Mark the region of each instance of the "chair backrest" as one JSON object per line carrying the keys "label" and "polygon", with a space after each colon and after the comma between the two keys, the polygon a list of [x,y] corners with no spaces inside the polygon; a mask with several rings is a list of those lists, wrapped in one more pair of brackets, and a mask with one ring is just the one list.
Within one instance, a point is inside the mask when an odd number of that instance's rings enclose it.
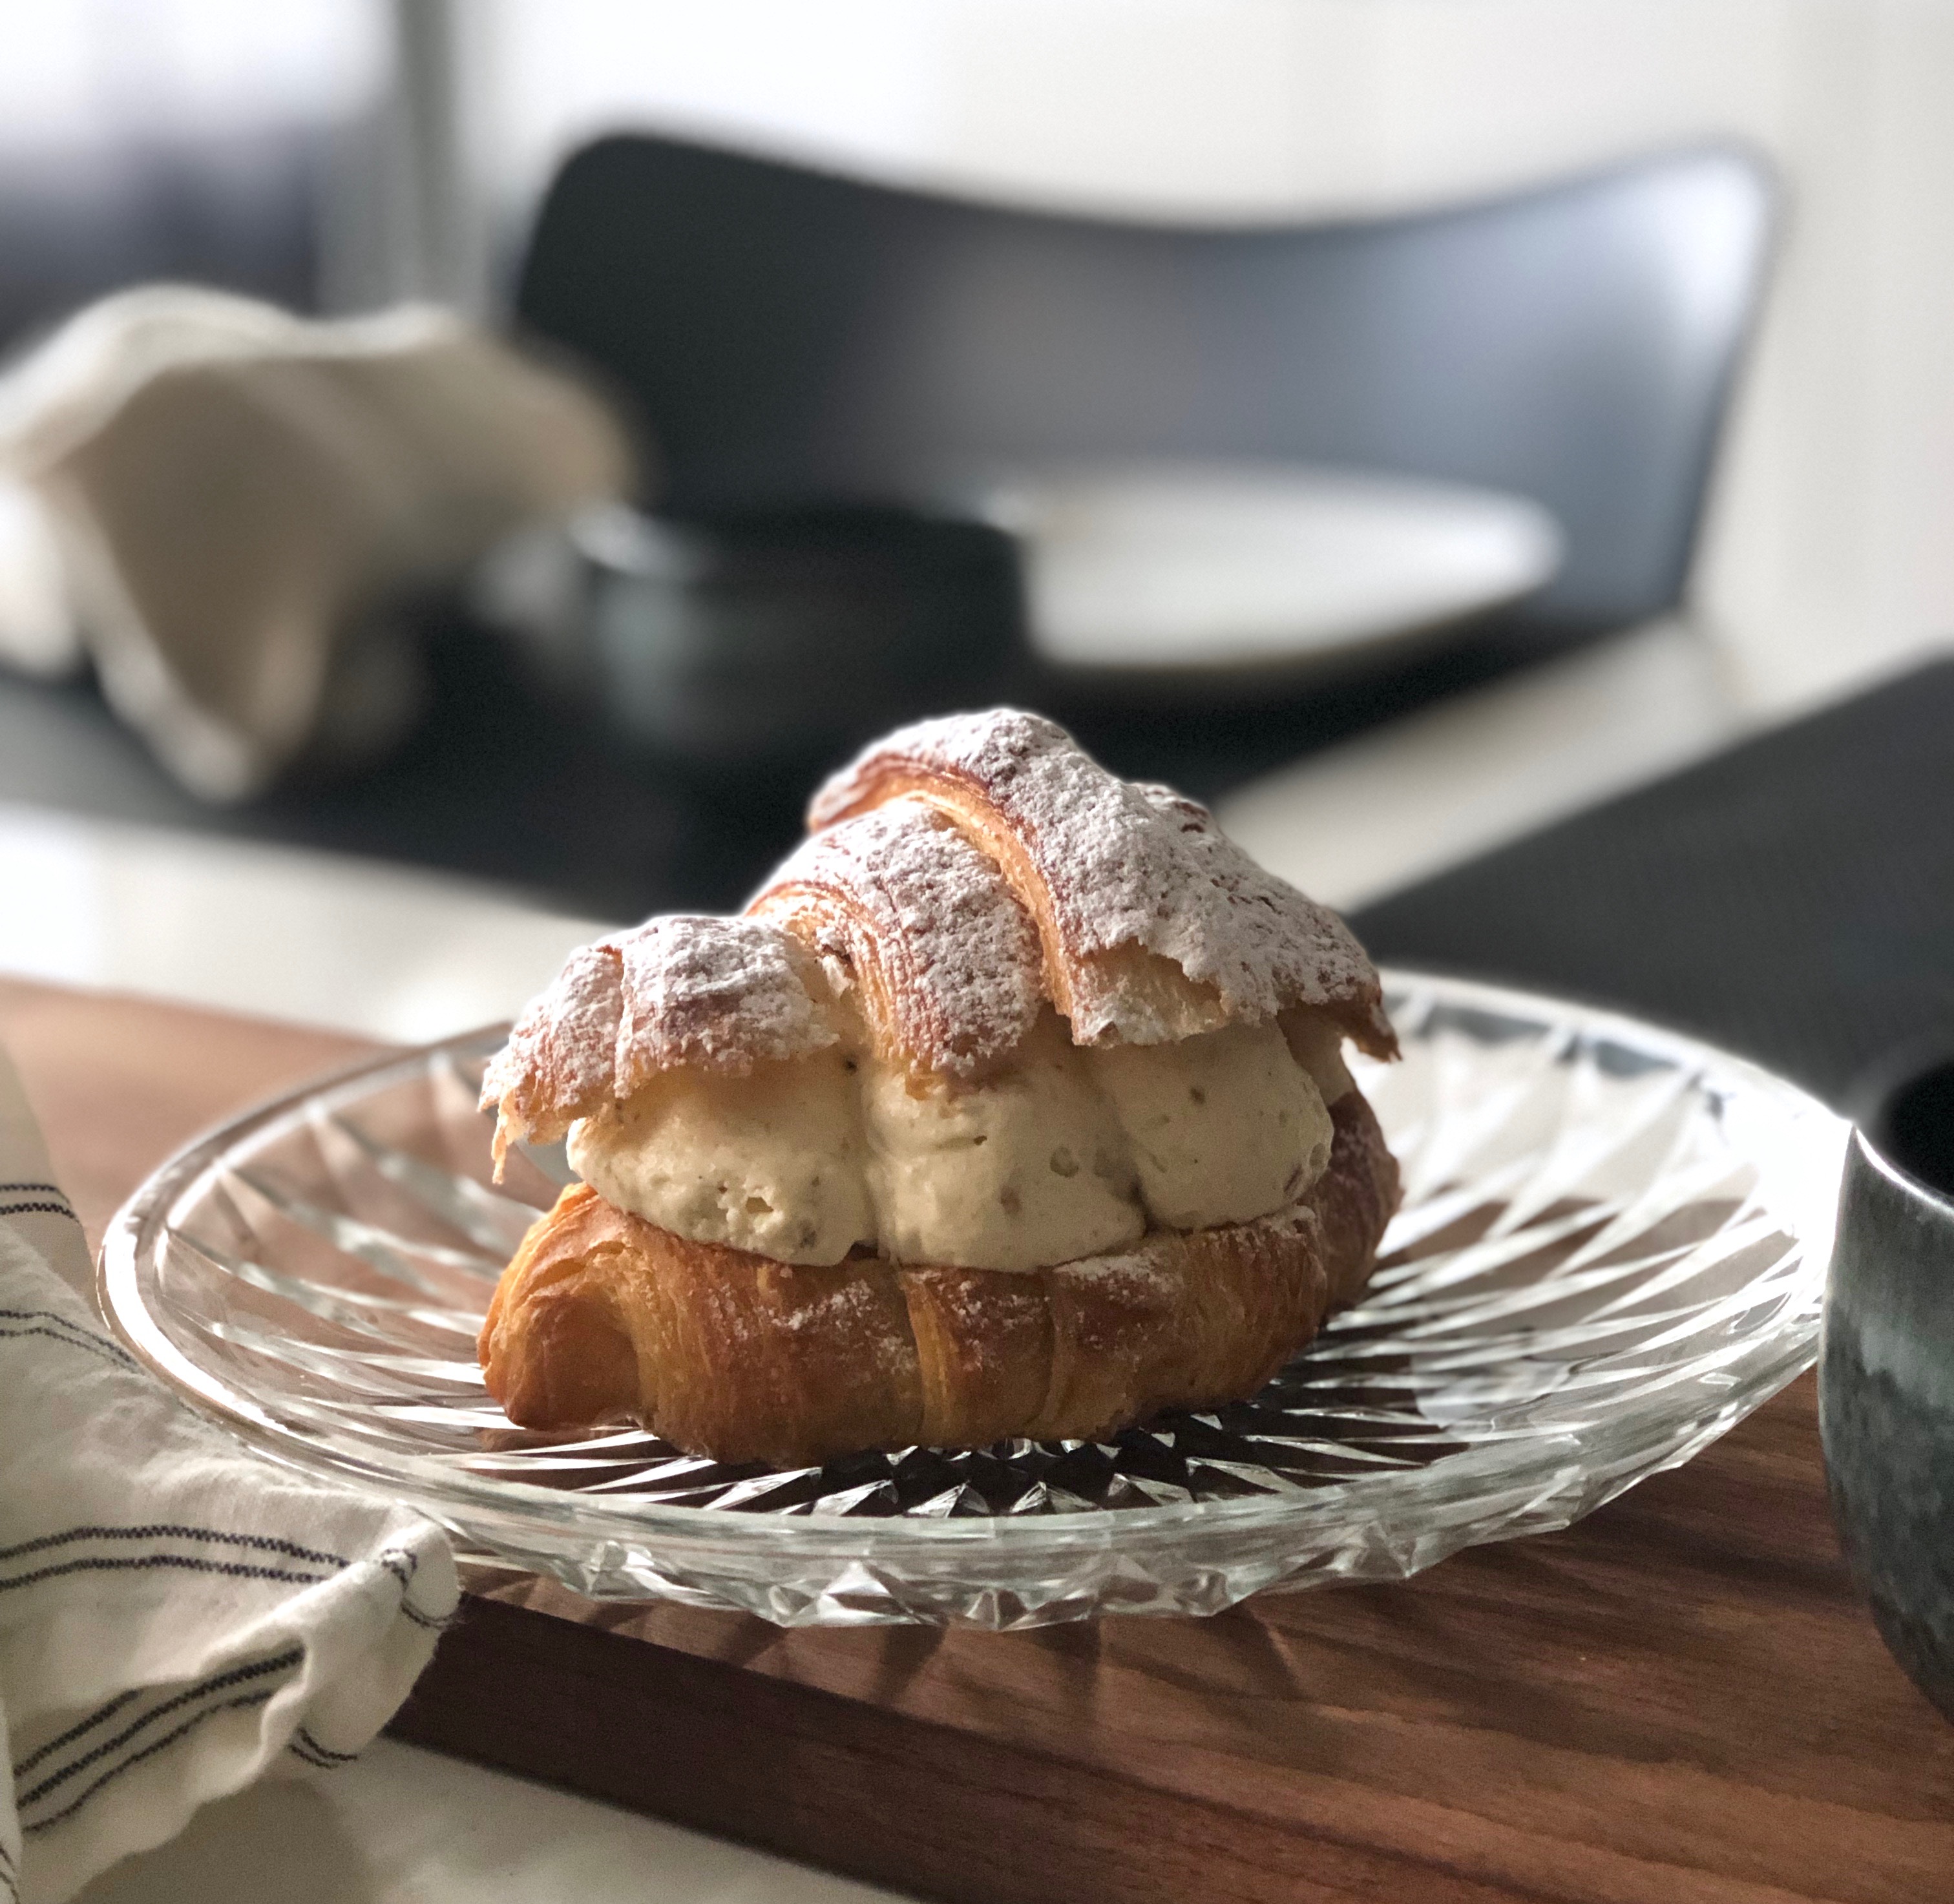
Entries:
{"label": "chair backrest", "polygon": [[520,280],[518,320],[599,366],[636,401],[655,441],[668,505],[679,513],[790,500],[925,500],[953,471],[1133,457],[1253,458],[1354,466],[1484,484],[1531,496],[1557,516],[1568,538],[1566,567],[1532,613],[1557,625],[1613,626],[1666,610],[1680,599],[1717,428],[1764,274],[1773,197],[1769,174],[1747,153],[1716,147],[1645,160],[1493,203],[1374,222],[1200,229],[1028,213],[852,181],[796,167],[649,137],[615,137],[573,156],[547,195]]}

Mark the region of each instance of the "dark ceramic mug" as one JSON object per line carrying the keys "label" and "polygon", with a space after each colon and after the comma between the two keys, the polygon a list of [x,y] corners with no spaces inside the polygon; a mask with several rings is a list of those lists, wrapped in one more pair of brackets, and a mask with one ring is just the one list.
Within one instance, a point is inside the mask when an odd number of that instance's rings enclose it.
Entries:
{"label": "dark ceramic mug", "polygon": [[1949,1718],[1954,1719],[1954,1060],[1910,1076],[1870,1106],[1849,1145],[1826,1306],[1820,1366],[1820,1420],[1833,1507],[1846,1553],[1887,1645],[1916,1683]]}

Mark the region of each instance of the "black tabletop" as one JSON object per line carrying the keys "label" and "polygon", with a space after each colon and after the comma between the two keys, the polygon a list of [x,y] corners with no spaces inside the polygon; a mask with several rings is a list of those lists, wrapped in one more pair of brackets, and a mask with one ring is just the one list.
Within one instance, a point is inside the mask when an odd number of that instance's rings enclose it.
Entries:
{"label": "black tabletop", "polygon": [[1954,1051],[1954,659],[1940,661],[1367,906],[1352,922],[1378,960],[1459,969],[1607,1002],[1700,1033],[1849,1107],[1862,1082],[1908,1056]]}

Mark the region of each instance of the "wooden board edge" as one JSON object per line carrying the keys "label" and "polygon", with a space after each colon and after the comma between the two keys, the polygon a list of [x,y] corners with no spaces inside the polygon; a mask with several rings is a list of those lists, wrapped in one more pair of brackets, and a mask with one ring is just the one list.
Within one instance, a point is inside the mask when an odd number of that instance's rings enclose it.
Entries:
{"label": "wooden board edge", "polygon": [[413,1692],[386,1730],[395,1739],[542,1781],[940,1904],[1322,1904],[1413,1894],[1437,1904],[1491,1904],[1510,1892],[1370,1845],[1336,1843],[1020,1748],[988,1742],[866,1703],[496,1601],[470,1597]]}

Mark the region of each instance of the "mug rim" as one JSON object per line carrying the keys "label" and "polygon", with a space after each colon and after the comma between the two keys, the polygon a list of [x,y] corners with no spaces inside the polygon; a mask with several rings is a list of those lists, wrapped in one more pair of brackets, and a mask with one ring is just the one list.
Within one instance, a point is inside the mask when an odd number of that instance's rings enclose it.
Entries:
{"label": "mug rim", "polygon": [[[1853,1145],[1870,1164],[1897,1187],[1930,1205],[1940,1217],[1954,1224],[1954,1193],[1924,1180],[1896,1160],[1874,1139],[1864,1124],[1855,1122],[1851,1132]],[[1946,1068],[1954,1069],[1954,1062]]]}

